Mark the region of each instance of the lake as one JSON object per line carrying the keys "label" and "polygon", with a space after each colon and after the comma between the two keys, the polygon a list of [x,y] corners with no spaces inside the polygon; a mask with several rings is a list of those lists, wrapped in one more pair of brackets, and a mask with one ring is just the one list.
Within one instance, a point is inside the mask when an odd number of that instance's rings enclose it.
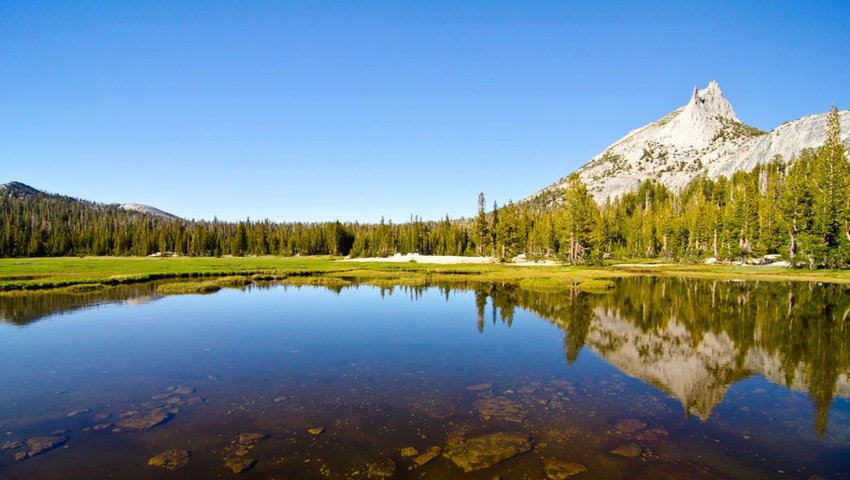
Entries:
{"label": "lake", "polygon": [[462,284],[385,288],[363,285],[324,287],[259,284],[209,295],[157,296],[155,283],[118,287],[82,294],[52,294],[0,297],[0,445],[0,479],[209,478],[238,478],[422,478],[539,479],[543,478],[838,479],[850,477],[850,295],[848,286],[787,283],[684,280],[644,277],[619,280],[609,294],[527,291],[511,285]]}

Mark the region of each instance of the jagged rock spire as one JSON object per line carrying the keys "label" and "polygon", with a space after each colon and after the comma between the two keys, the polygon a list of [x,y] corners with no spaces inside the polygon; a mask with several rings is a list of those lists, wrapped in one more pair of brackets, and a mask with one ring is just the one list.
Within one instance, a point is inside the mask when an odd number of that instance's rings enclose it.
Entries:
{"label": "jagged rock spire", "polygon": [[[603,203],[608,198],[614,198],[634,189],[644,180],[654,179],[674,190],[682,188],[695,178],[704,174],[711,178],[728,177],[740,170],[749,171],[757,165],[769,161],[779,155],[786,159],[795,158],[804,148],[818,148],[825,140],[826,114],[811,115],[782,125],[768,133],[743,124],[716,81],[710,81],[706,87],[693,89],[686,104],[653,122],[633,130],[601,151],[578,171],[582,180],[598,203]],[[850,146],[850,111],[841,111],[842,140]],[[564,181],[540,192],[549,195],[558,187],[564,188]]]}

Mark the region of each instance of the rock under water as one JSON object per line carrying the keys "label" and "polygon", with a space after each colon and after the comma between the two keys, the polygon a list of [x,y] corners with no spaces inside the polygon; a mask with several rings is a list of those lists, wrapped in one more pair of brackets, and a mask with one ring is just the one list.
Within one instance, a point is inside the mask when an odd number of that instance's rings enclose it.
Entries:
{"label": "rock under water", "polygon": [[466,439],[463,439],[446,447],[443,456],[451,461],[465,472],[470,472],[491,467],[499,463],[531,450],[532,446],[528,433],[510,432],[499,432]]}

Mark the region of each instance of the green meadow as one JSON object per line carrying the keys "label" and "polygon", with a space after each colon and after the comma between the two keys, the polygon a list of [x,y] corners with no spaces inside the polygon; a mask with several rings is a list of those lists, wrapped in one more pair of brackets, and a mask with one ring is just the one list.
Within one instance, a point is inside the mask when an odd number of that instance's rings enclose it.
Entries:
{"label": "green meadow", "polygon": [[364,283],[386,287],[400,285],[416,286],[436,282],[470,282],[515,283],[527,290],[559,291],[577,287],[586,291],[603,292],[609,288],[611,279],[629,276],[668,276],[724,280],[803,281],[833,283],[850,283],[850,272],[837,270],[806,270],[764,266],[744,266],[681,264],[656,264],[638,263],[596,266],[527,266],[508,264],[446,264],[367,262],[346,262],[337,257],[297,257],[264,256],[260,257],[182,257],[164,258],[96,257],[32,258],[0,259],[0,292],[15,294],[56,289],[78,292],[114,285],[173,279],[173,285],[161,287],[162,293],[184,293],[211,292],[224,287],[242,286],[253,281],[283,281],[292,284],[336,286],[352,283]]}

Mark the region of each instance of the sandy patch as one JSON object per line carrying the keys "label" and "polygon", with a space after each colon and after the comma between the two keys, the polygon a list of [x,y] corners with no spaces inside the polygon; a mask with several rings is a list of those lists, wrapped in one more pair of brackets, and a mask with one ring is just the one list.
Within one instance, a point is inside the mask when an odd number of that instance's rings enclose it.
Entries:
{"label": "sandy patch", "polygon": [[[430,264],[494,264],[499,262],[496,258],[492,257],[452,256],[422,255],[413,253],[411,254],[396,254],[390,257],[347,258],[342,261],[351,262],[378,262],[401,263],[413,262],[417,263]],[[518,256],[510,263],[506,263],[503,265],[520,266],[556,266],[561,265],[558,261],[550,260],[529,261],[522,256]]]}
{"label": "sandy patch", "polygon": [[411,254],[396,254],[390,257],[374,257],[345,259],[346,262],[376,262],[399,263],[408,263],[445,264],[482,264],[497,263],[496,259],[492,257],[445,256],[427,255],[421,255],[413,253]]}

